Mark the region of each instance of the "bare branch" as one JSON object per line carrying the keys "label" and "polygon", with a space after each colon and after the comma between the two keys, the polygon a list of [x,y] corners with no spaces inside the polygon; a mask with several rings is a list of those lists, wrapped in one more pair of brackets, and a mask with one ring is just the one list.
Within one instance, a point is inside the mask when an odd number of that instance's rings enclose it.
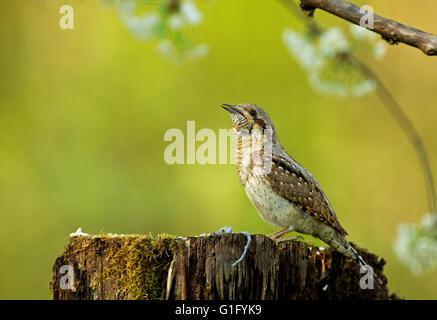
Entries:
{"label": "bare branch", "polygon": [[[381,35],[386,40],[392,44],[395,44],[401,42],[414,47],[418,48],[428,56],[437,55],[437,36],[408,26],[386,18],[374,14],[374,27],[370,30]],[[301,7],[306,11],[311,11],[317,8],[321,9],[348,21],[357,25],[360,25],[360,21],[363,16],[363,12],[360,12],[361,8],[349,2],[341,0],[301,0]]]}
{"label": "bare branch", "polygon": [[[349,51],[345,57],[363,73],[367,77],[377,83],[377,94],[383,105],[400,126],[410,141],[416,152],[421,163],[427,189],[428,195],[429,212],[437,214],[437,202],[434,184],[433,176],[427,153],[422,141],[421,137],[409,118],[402,109],[391,93],[382,81],[370,67],[356,57]],[[308,29],[319,34],[323,32],[323,28],[313,20],[307,19],[305,14],[300,10],[298,9],[298,5],[292,0],[280,0],[286,8],[305,23]],[[311,15],[315,8],[302,7],[306,14],[312,16]]]}

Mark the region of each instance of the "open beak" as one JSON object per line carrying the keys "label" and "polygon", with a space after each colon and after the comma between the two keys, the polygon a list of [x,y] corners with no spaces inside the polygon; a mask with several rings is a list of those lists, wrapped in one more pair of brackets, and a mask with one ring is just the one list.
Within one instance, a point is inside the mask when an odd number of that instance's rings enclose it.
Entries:
{"label": "open beak", "polygon": [[244,117],[244,114],[239,110],[238,106],[236,106],[228,104],[223,104],[220,106],[229,112],[232,113],[237,113]]}

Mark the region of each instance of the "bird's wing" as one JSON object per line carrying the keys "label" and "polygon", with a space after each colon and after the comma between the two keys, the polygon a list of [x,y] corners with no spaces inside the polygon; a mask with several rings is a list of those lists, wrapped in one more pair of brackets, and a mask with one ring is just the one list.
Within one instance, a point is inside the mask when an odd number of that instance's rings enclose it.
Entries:
{"label": "bird's wing", "polygon": [[273,188],[276,192],[300,208],[319,221],[330,226],[343,235],[347,235],[346,231],[340,224],[332,207],[315,178],[304,168],[298,164],[294,164],[290,159],[273,155],[272,158],[272,167],[270,173],[266,176],[270,181]]}

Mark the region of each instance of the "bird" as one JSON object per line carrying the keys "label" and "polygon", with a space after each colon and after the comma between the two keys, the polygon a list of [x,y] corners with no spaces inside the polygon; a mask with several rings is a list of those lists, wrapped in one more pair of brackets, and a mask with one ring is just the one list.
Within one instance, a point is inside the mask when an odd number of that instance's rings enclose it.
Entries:
{"label": "bird", "polygon": [[242,103],[237,105],[225,104],[220,105],[230,114],[232,122],[232,134],[236,143],[235,154],[236,165],[239,179],[245,190],[248,197],[262,218],[267,222],[281,228],[280,230],[270,235],[273,240],[278,241],[281,237],[293,231],[303,234],[308,234],[320,239],[331,247],[345,256],[354,260],[362,266],[367,264],[346,238],[347,233],[340,223],[332,206],[318,182],[311,173],[291,157],[283,148],[278,139],[272,120],[264,109],[256,105],[248,103]]}

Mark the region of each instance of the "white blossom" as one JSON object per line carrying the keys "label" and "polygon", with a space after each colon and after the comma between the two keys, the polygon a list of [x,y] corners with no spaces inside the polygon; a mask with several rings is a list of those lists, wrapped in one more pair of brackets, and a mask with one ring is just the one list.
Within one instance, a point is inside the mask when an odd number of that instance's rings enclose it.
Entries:
{"label": "white blossom", "polygon": [[169,17],[168,22],[169,26],[171,29],[178,30],[182,28],[184,24],[184,21],[180,14],[173,14]]}
{"label": "white blossom", "polygon": [[284,43],[290,52],[298,62],[302,64],[305,68],[309,70],[313,70],[317,69],[321,66],[323,62],[315,47],[308,37],[307,37],[290,29],[286,29],[283,33],[282,38]]}
{"label": "white blossom", "polygon": [[173,45],[170,40],[166,39],[159,41],[157,46],[158,50],[162,55],[167,56],[171,55],[174,50]]}
{"label": "white blossom", "polygon": [[202,20],[202,14],[198,10],[194,3],[190,1],[185,1],[181,4],[180,11],[180,12],[183,18],[191,25],[195,25],[199,24]]}
{"label": "white blossom", "polygon": [[350,28],[350,32],[351,34],[356,40],[361,41],[375,40],[377,37],[377,35],[373,32],[366,28],[353,24],[351,24]]}
{"label": "white blossom", "polygon": [[384,57],[387,50],[387,47],[385,43],[381,41],[379,41],[374,45],[373,50],[373,57],[374,55],[375,59],[380,60]]}
{"label": "white blossom", "polygon": [[432,230],[433,228],[437,227],[437,216],[434,214],[427,214],[423,217],[422,222],[422,226],[426,229]]}
{"label": "white blossom", "polygon": [[174,61],[180,61],[181,58],[196,59],[202,57],[208,53],[209,49],[206,44],[201,44],[195,45],[190,48],[183,51],[178,51],[174,44],[168,39],[164,39],[159,41],[157,47],[159,52],[164,56]]}
{"label": "white blossom", "polygon": [[366,79],[354,85],[351,89],[352,95],[359,97],[376,90],[377,84],[372,80],[371,80]]}
{"label": "white blossom", "polygon": [[208,45],[204,44],[198,44],[200,45],[196,45],[193,49],[190,50],[190,57],[193,58],[199,58],[205,56],[209,51],[209,49]]}
{"label": "white blossom", "polygon": [[172,13],[168,19],[168,24],[171,29],[177,30],[181,29],[184,25],[189,25],[193,26],[199,24],[202,20],[202,14],[198,10],[193,2],[189,1],[183,1],[180,6],[179,12],[176,13]]}
{"label": "white blossom", "polygon": [[[358,97],[362,96],[375,90],[377,85],[376,82],[366,77],[352,64],[341,56],[342,53],[349,53],[356,47],[352,44],[349,44],[348,40],[342,30],[338,27],[334,27],[322,33],[319,37],[311,36],[288,29],[284,30],[282,35],[282,39],[288,50],[292,55],[305,69],[308,73],[311,85],[318,91],[343,97],[350,95]],[[353,27],[350,31],[354,33],[354,37],[362,40],[369,39],[375,39],[376,36],[371,34],[368,30],[358,27]],[[369,43],[374,51],[374,55],[382,57],[385,50],[384,44],[378,44]]]}
{"label": "white blossom", "polygon": [[323,79],[320,74],[319,72],[315,71],[310,74],[310,81],[313,86],[321,92],[332,94],[342,97],[343,97],[347,96],[348,91],[346,85],[338,82]]}
{"label": "white blossom", "polygon": [[[177,11],[165,7],[161,10],[152,9],[147,13],[143,14],[139,14],[138,5],[136,1],[130,1],[126,0],[119,3],[118,8],[120,15],[130,32],[134,34],[141,40],[157,40],[157,49],[165,57],[177,62],[184,58],[193,59],[202,57],[208,53],[208,47],[204,44],[196,44],[191,42],[189,36],[183,29],[188,26],[194,26],[198,24],[202,21],[202,14],[191,0],[181,1]],[[177,32],[177,37],[173,36]]]}
{"label": "white blossom", "polygon": [[348,42],[342,30],[337,27],[329,29],[322,34],[319,39],[319,44],[318,48],[319,48],[321,54],[329,57],[333,57],[340,53],[346,52],[349,48]]}
{"label": "white blossom", "polygon": [[415,275],[419,275],[428,269],[430,269],[437,264],[437,214],[426,214],[419,225],[403,223],[398,226],[398,235],[394,245],[394,249],[398,257]]}
{"label": "white blossom", "polygon": [[159,19],[158,15],[154,13],[144,15],[140,16],[129,15],[125,14],[123,18],[128,29],[142,40],[148,40],[152,39],[155,35],[154,34],[154,29],[157,25],[159,23]]}

